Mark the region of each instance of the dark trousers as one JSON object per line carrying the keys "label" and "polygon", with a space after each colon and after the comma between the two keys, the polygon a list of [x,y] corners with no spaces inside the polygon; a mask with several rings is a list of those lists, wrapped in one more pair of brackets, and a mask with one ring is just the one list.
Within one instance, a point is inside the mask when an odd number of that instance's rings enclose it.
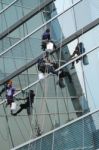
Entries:
{"label": "dark trousers", "polygon": [[58,74],[55,70],[53,66],[47,65],[46,67],[46,71],[49,73],[55,74],[58,75]]}
{"label": "dark trousers", "polygon": [[20,109],[13,115],[16,115],[22,111],[23,109],[27,109],[27,114],[30,115],[32,114],[32,106],[28,106],[25,102],[25,104],[20,104]]}
{"label": "dark trousers", "polygon": [[59,75],[59,79],[61,79],[67,76],[69,80],[69,82],[72,82],[72,79],[70,73],[65,71],[62,71]]}
{"label": "dark trousers", "polygon": [[14,103],[13,97],[14,96],[6,96],[7,100],[7,105],[10,105],[10,107],[13,101]]}
{"label": "dark trousers", "polygon": [[[83,58],[80,58],[76,60],[76,64],[77,63]],[[72,62],[72,67],[74,67],[74,62]]]}

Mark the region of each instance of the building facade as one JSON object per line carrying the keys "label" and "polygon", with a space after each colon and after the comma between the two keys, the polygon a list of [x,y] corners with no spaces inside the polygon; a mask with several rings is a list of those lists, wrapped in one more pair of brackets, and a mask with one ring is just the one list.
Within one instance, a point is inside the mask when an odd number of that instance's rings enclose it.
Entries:
{"label": "building facade", "polygon": [[[7,150],[16,147],[15,149],[35,149],[37,150],[42,149],[57,150],[62,149],[66,150],[73,149],[87,149],[93,150],[99,148],[98,139],[99,141],[98,130],[99,130],[98,113],[96,110],[99,106],[98,97],[99,99],[98,84],[99,79],[98,77],[99,46],[99,39],[98,35],[99,31],[99,4],[98,0],[60,0],[37,0],[1,0],[0,3],[0,62],[0,89],[2,89],[8,80],[12,79],[16,90],[15,98],[24,98],[30,89],[34,90],[35,96],[33,106],[33,112],[31,116],[28,116],[26,110],[24,110],[16,116],[12,116],[10,113],[10,107],[5,104],[6,93],[5,92],[1,95],[0,110],[0,144],[3,150]],[[51,52],[49,56],[50,60],[59,64],[58,70],[64,69],[68,75],[63,79],[64,87],[59,87],[59,77],[60,76],[46,73],[46,74],[43,80],[39,80],[38,59],[44,57],[45,53],[41,48],[42,40],[42,35],[47,28],[50,28],[51,40],[56,44],[56,49]],[[71,57],[78,43],[83,43],[84,53],[71,59]],[[15,99],[18,109],[20,108],[20,104],[24,103],[23,99],[19,101]],[[15,147],[23,143],[23,146]],[[74,63],[74,68],[71,67]]]}

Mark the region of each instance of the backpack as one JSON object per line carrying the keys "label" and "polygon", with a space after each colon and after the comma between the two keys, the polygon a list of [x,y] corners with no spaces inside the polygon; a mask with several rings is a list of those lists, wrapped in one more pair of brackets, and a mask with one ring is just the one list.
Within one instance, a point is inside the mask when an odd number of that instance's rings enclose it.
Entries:
{"label": "backpack", "polygon": [[83,54],[85,51],[84,45],[81,41],[78,45],[80,52],[80,54]]}

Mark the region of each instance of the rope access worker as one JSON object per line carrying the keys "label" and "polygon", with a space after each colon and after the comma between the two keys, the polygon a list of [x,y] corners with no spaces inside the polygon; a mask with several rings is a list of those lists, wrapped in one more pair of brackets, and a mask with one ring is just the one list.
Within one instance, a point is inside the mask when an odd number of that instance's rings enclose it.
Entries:
{"label": "rope access worker", "polygon": [[[59,79],[58,83],[61,88],[64,88],[65,86],[64,82],[63,81],[65,80],[62,80],[66,77],[68,77],[70,83],[72,83],[72,79],[70,73],[64,70],[65,69],[60,69],[58,75],[59,75]],[[58,69],[59,66],[58,63],[55,63],[55,67],[54,65],[55,69]]]}
{"label": "rope access worker", "polygon": [[19,111],[18,109],[16,113],[13,113],[14,117],[15,116],[22,111],[22,110],[27,109],[27,114],[30,115],[32,114],[32,105],[34,102],[34,100],[35,94],[33,90],[29,90],[29,92],[28,92],[26,97],[24,98],[15,98],[18,100],[25,100],[27,101],[23,104],[20,104],[20,106]]}
{"label": "rope access worker", "polygon": [[43,33],[42,38],[42,47],[43,51],[45,51],[47,43],[48,43],[49,40],[50,42],[50,29],[45,29],[47,30]]}
{"label": "rope access worker", "polygon": [[46,61],[42,58],[38,60],[38,70],[44,74],[46,71],[45,72],[46,69],[45,62]]}
{"label": "rope access worker", "polygon": [[[6,92],[7,105],[11,105],[9,106],[12,107],[12,103],[14,102],[14,97],[13,97],[15,93],[15,88],[12,84],[12,80],[9,80],[5,85],[3,89],[1,90],[0,95],[4,92]],[[11,113],[12,115],[12,111],[11,109]]]}
{"label": "rope access worker", "polygon": [[48,73],[49,74],[50,73],[58,75],[59,74],[55,71],[54,64],[54,63],[49,60],[48,57],[44,57],[46,58],[39,59],[38,62],[38,70],[43,73]]}
{"label": "rope access worker", "polygon": [[51,39],[50,33],[50,29],[49,28],[47,29],[46,30],[43,34],[42,37],[42,48],[44,52],[46,49],[52,51],[54,49],[56,49],[56,45],[55,44]]}
{"label": "rope access worker", "polygon": [[69,80],[70,84],[72,81],[72,79],[70,73],[62,69],[61,69],[59,73],[59,79],[62,80],[63,80],[63,78],[67,76]]}
{"label": "rope access worker", "polygon": [[[73,53],[70,57],[71,58],[75,56],[76,54],[78,56],[84,53],[85,51],[84,45],[81,41],[80,43],[78,43]],[[76,63],[80,62],[78,61],[82,59],[82,58],[78,58],[76,61]],[[71,69],[74,69],[74,62],[72,62],[72,66]],[[85,56],[84,58],[83,56],[83,63],[85,63],[84,60]]]}

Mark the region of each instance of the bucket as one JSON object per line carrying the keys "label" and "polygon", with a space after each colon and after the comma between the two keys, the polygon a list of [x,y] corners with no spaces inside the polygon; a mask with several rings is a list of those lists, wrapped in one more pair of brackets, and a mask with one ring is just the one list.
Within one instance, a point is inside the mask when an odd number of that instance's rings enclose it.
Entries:
{"label": "bucket", "polygon": [[12,102],[11,106],[11,110],[16,110],[16,103],[14,102]]}
{"label": "bucket", "polygon": [[53,43],[52,42],[48,42],[47,45],[47,50],[49,50],[53,51],[54,47]]}
{"label": "bucket", "polygon": [[39,80],[44,79],[44,74],[43,73],[39,73],[38,76]]}

